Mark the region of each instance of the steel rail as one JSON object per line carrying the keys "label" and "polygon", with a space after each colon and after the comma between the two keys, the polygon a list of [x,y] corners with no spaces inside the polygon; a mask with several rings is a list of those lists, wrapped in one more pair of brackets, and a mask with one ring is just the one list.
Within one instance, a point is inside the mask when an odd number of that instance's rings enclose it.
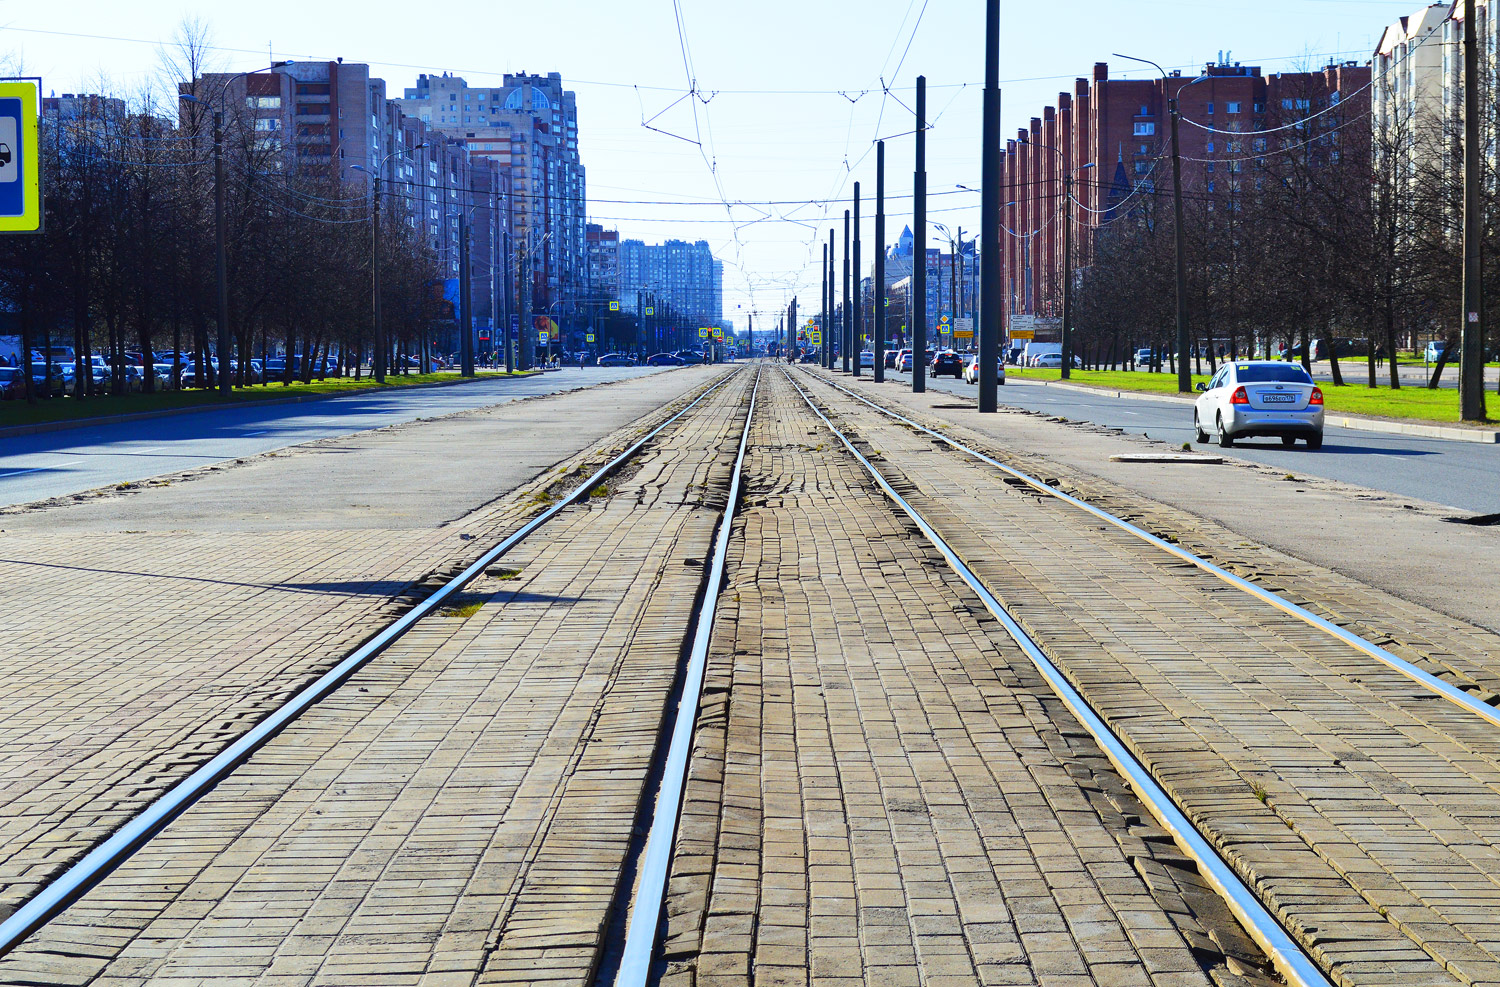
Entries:
{"label": "steel rail", "polygon": [[740,495],[741,477],[762,374],[758,369],[733,470],[728,500],[720,519],[685,674],[683,688],[673,727],[659,793],[642,861],[640,876],[614,987],[646,987],[649,980],[689,762],[718,596],[721,592],[733,520]]}
{"label": "steel rail", "polygon": [[784,369],[790,382],[813,412],[871,476],[882,491],[905,512],[998,621],[1063,702],[1088,731],[1159,822],[1189,856],[1277,969],[1295,987],[1333,987],[1325,974],[1237,874],[1106,723],[940,534],[908,503]]}
{"label": "steel rail", "polygon": [[949,446],[1025,482],[1029,486],[1078,508],[1138,538],[1337,639],[1383,664],[1421,686],[1500,728],[1500,711],[1410,662],[1265,588],[1251,582],[1085,501],[1060,491],[1042,481],[878,404],[835,382],[823,380],[825,384],[918,431],[940,440]]}
{"label": "steel rail", "polygon": [[311,683],[241,737],[177,784],[29,899],[0,924],[0,957],[9,953],[27,937],[83,895],[298,716],[327,695],[495,561],[567,507],[586,498],[592,489],[637,453],[646,444],[738,375],[737,368],[711,384],[689,403],[641,437],[553,505],[517,530],[416,606]]}

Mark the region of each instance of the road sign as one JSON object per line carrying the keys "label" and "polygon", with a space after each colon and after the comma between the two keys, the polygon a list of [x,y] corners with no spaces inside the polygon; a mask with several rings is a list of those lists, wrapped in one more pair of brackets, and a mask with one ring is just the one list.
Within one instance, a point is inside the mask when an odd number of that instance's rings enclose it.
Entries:
{"label": "road sign", "polygon": [[821,345],[821,333],[816,331],[811,333],[811,341],[812,345]]}
{"label": "road sign", "polygon": [[706,328],[700,328],[698,331],[701,338],[707,339],[710,331]]}
{"label": "road sign", "polygon": [[1013,340],[1033,340],[1035,336],[1034,329],[1012,329],[1009,337]]}
{"label": "road sign", "polygon": [[963,330],[955,329],[952,336],[956,339],[969,339],[973,338],[974,334],[973,330]]}
{"label": "road sign", "polygon": [[616,312],[620,311],[620,301],[609,301],[609,311]]}
{"label": "road sign", "polygon": [[645,307],[645,315],[650,316],[654,316],[654,307]]}
{"label": "road sign", "polygon": [[586,342],[591,344],[595,342],[595,334],[589,333],[585,336]]}
{"label": "road sign", "polygon": [[951,322],[951,318],[949,313],[943,312],[940,317],[940,323],[945,327]]}
{"label": "road sign", "polygon": [[39,152],[37,116],[39,80],[0,82],[0,232],[32,233],[41,231],[43,216],[41,205],[41,156]]}
{"label": "road sign", "polygon": [[538,336],[538,340],[539,344],[545,346],[549,344],[549,333],[545,330],[540,330]]}
{"label": "road sign", "polygon": [[971,316],[967,318],[959,318],[953,321],[955,330],[966,332],[972,336],[974,328],[974,320]]}

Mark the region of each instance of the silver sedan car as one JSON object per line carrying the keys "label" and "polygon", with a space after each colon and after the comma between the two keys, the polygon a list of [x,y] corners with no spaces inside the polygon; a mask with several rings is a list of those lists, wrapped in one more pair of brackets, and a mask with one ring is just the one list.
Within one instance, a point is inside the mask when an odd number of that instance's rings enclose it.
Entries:
{"label": "silver sedan car", "polygon": [[1196,385],[1200,393],[1194,406],[1194,425],[1196,440],[1201,443],[1208,442],[1211,429],[1221,447],[1230,447],[1239,438],[1254,436],[1278,436],[1284,446],[1292,447],[1298,438],[1304,439],[1311,450],[1322,446],[1324,422],[1324,398],[1322,390],[1300,366],[1278,361],[1237,361],[1224,364],[1207,384]]}

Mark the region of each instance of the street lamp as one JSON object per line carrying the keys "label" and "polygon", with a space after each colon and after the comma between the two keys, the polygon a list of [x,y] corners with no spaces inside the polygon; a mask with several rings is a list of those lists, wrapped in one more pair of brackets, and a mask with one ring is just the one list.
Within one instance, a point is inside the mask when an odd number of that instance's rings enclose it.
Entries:
{"label": "street lamp", "polygon": [[[1208,77],[1203,75],[1180,87],[1167,97],[1170,120],[1170,137],[1172,149],[1175,235],[1174,240],[1176,295],[1176,318],[1178,361],[1177,373],[1179,393],[1191,393],[1190,365],[1190,347],[1187,318],[1187,294],[1185,264],[1185,239],[1179,141],[1179,109],[1178,100],[1181,90]],[[1115,57],[1147,64],[1156,68],[1162,76],[1164,93],[1170,76],[1160,65],[1151,60],[1115,53]]]}
{"label": "street lamp", "polygon": [[[217,94],[217,105],[213,110],[213,129],[212,133],[214,169],[217,310],[218,330],[218,385],[221,392],[227,395],[233,388],[228,370],[232,347],[228,319],[227,242],[225,203],[225,172],[223,156],[223,100],[229,84],[237,79],[275,68],[269,67],[237,73],[225,79]],[[210,105],[189,93],[179,93],[179,99],[202,105]]]}
{"label": "street lamp", "polygon": [[[372,194],[372,251],[371,258],[372,280],[372,310],[374,343],[373,372],[377,382],[384,383],[386,376],[386,348],[383,331],[382,318],[379,254],[381,200],[381,173],[391,157],[403,152],[402,148],[384,155],[373,171],[359,164],[352,165],[350,169],[364,172],[373,179]],[[429,147],[425,142],[410,148],[412,152]]]}

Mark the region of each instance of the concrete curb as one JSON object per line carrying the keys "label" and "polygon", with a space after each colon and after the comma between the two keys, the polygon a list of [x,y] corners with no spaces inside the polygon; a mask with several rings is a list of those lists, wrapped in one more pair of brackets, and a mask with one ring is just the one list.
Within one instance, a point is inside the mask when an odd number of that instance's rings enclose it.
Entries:
{"label": "concrete curb", "polygon": [[[1368,417],[1325,414],[1325,424],[1349,429],[1489,444],[1500,444],[1500,431],[1489,429],[1402,422]],[[1124,399],[1188,403],[1195,399],[1172,393],[1126,391],[1053,381],[1031,380],[1017,377],[1012,383],[1031,384]]]}
{"label": "concrete curb", "polygon": [[[353,395],[331,393],[250,400],[231,403],[209,403],[178,408],[128,414],[69,420],[0,428],[0,438],[20,436],[161,418],[225,408],[275,406],[347,397]],[[353,393],[361,394],[455,386],[492,378],[477,377],[473,380],[442,381],[404,385],[390,385],[365,388]],[[541,373],[536,372],[520,374],[508,379],[519,379]]]}

